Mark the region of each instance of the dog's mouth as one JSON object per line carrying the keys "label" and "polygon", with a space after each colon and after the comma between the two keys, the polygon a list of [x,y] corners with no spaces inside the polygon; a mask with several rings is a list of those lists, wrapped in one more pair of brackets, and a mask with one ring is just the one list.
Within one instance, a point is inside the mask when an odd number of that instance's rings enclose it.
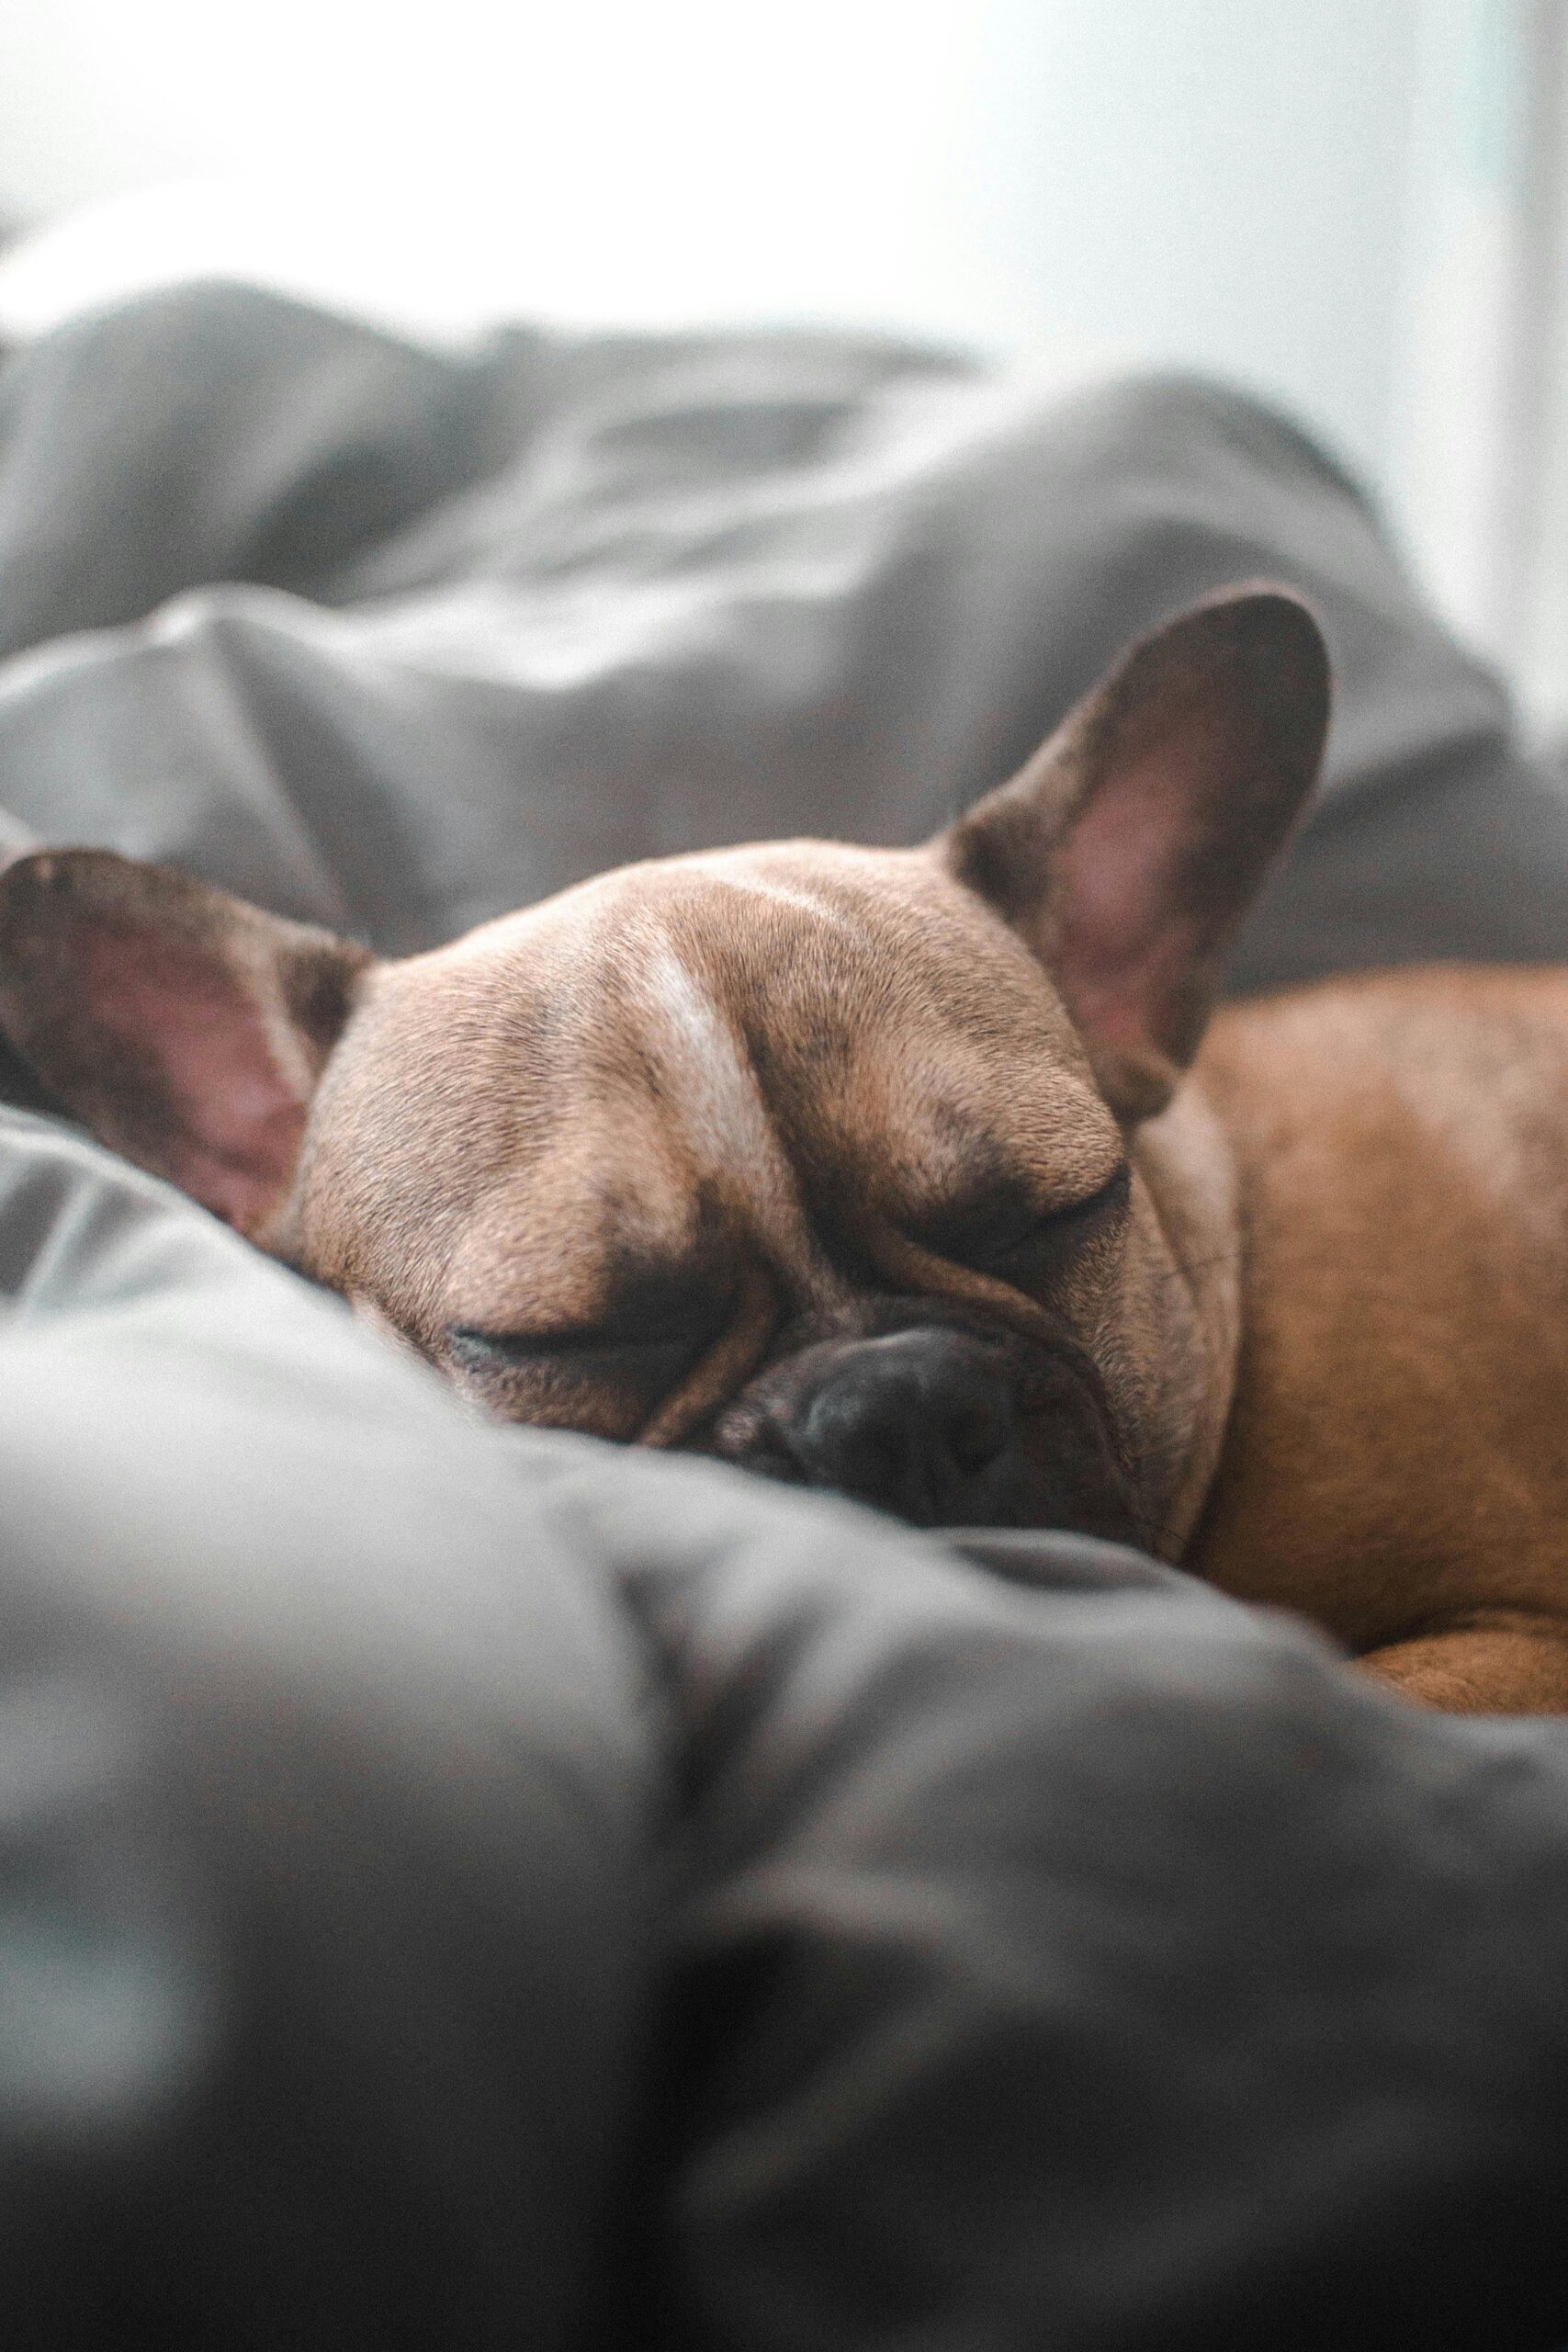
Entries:
{"label": "dog's mouth", "polygon": [[702,1448],[774,1479],[834,1490],[923,1527],[996,1526],[1069,1529],[1119,1542],[1146,1543],[1148,1531],[1100,1374],[1081,1347],[1065,1334],[1060,1345],[1043,1349],[945,1322],[817,1343],[773,1365],[716,1419]]}

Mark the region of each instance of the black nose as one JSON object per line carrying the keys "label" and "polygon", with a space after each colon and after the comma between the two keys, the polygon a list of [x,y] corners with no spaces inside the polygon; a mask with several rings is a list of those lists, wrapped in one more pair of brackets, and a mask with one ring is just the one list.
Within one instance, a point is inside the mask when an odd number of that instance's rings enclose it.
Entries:
{"label": "black nose", "polygon": [[776,1434],[807,1482],[830,1487],[922,1525],[977,1524],[996,1516],[1018,1465],[1017,1433],[1011,1397],[999,1368],[976,1343],[957,1333],[917,1331],[835,1347],[816,1381],[794,1400]]}

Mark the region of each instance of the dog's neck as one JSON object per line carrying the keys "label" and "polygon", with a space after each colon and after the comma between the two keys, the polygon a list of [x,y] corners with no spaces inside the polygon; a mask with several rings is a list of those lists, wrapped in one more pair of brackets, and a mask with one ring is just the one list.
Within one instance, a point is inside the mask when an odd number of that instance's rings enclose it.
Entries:
{"label": "dog's neck", "polygon": [[1196,1360],[1171,1363],[1172,1374],[1188,1382],[1202,1379],[1187,1459],[1178,1472],[1156,1547],[1165,1558],[1179,1558],[1187,1546],[1218,1463],[1236,1387],[1242,1304],[1242,1238],[1237,1211],[1238,1178],[1224,1131],[1202,1090],[1201,1059],[1197,1074],[1179,1091],[1168,1110],[1135,1132],[1134,1161],[1145,1185],[1184,1283],[1193,1321]]}

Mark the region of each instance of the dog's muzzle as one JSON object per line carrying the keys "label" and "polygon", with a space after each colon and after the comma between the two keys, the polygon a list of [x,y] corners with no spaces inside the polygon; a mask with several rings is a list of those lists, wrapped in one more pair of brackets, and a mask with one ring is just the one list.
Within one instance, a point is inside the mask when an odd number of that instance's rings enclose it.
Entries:
{"label": "dog's muzzle", "polygon": [[995,1515],[1004,1489],[1017,1483],[1021,1466],[1014,1406],[1000,1367],[962,1335],[944,1332],[911,1332],[845,1345],[777,1432],[805,1479],[874,1504],[919,1525],[980,1524]]}
{"label": "dog's muzzle", "polygon": [[1122,1541],[1139,1538],[1138,1516],[1112,1442],[1097,1381],[1072,1351],[1025,1351],[963,1328],[943,1324],[818,1341],[769,1369],[715,1430],[715,1452],[775,1478],[833,1489],[923,1527],[1053,1526],[1075,1528]]}

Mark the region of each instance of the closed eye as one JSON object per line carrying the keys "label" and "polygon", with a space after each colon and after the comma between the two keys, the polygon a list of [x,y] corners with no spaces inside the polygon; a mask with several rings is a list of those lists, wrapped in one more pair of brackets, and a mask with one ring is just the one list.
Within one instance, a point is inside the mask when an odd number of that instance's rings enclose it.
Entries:
{"label": "closed eye", "polygon": [[1096,1191],[1077,1202],[1043,1211],[1025,1200],[991,1200],[970,1210],[943,1216],[931,1238],[932,1246],[953,1261],[1003,1274],[1064,1253],[1111,1224],[1126,1207],[1131,1193],[1131,1170],[1123,1161]]}
{"label": "closed eye", "polygon": [[480,1378],[528,1373],[586,1381],[607,1378],[635,1379],[639,1387],[668,1386],[718,1334],[734,1304],[728,1291],[696,1297],[689,1289],[662,1281],[649,1283],[618,1303],[614,1315],[596,1326],[542,1330],[498,1331],[469,1324],[453,1324],[446,1331],[447,1349],[456,1366]]}
{"label": "closed eye", "polygon": [[611,1331],[501,1332],[457,1324],[446,1333],[446,1360],[450,1370],[481,1404],[505,1419],[585,1431],[625,1442],[630,1442],[664,1397],[679,1388],[709,1343],[705,1334],[674,1329],[662,1337],[631,1339]]}

